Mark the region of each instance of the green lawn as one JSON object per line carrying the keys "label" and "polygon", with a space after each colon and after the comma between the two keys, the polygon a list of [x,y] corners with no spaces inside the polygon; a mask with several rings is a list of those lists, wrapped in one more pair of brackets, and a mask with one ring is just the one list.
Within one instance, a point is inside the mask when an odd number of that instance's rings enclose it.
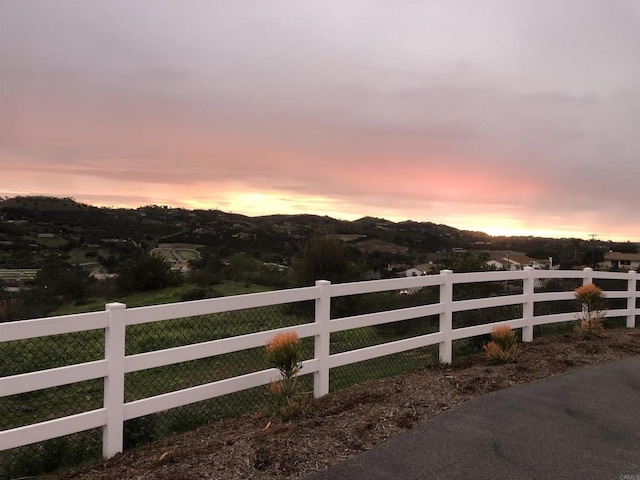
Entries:
{"label": "green lawn", "polygon": [[200,258],[200,254],[196,250],[188,249],[175,249],[175,253],[180,256],[180,257],[186,261],[187,261]]}
{"label": "green lawn", "polygon": [[[93,298],[82,305],[77,305],[72,303],[66,304],[51,313],[51,316],[66,315],[77,313],[82,313],[105,310],[105,303],[116,302],[120,302],[126,304],[129,308],[152,305],[180,302],[183,295],[198,286],[194,284],[184,284],[179,286],[169,287],[162,289],[120,296]],[[210,288],[212,296],[227,296],[263,292],[271,290],[271,288],[257,285],[247,285],[241,282],[228,281]]]}
{"label": "green lawn", "polygon": [[44,246],[52,248],[58,248],[67,244],[67,240],[61,237],[46,238],[34,236],[27,237],[22,237],[32,243],[37,243]]}
{"label": "green lawn", "polygon": [[[82,264],[98,264],[97,257],[99,255],[106,258],[110,255],[110,251],[103,249],[94,249],[78,248],[76,249],[72,249],[69,253],[71,258],[70,263],[81,265]],[[91,251],[96,253],[96,255],[92,255]],[[89,254],[90,256],[86,255]]]}

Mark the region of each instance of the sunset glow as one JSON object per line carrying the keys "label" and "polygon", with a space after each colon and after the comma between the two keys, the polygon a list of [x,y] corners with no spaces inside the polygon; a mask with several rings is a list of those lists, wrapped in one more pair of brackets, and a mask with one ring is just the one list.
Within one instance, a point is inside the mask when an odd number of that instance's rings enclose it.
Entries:
{"label": "sunset glow", "polygon": [[640,102],[637,62],[639,4],[633,0],[573,2],[407,2],[395,9],[384,3],[320,2],[252,4],[163,0],[68,2],[4,0],[0,5],[0,196],[41,195],[68,196],[93,205],[132,208],[153,204],[194,209],[217,209],[250,215],[309,213],[350,220],[366,216],[431,222],[498,235],[526,235],[585,238],[595,232],[601,239],[640,241],[640,222],[636,221],[640,168],[636,125]]}

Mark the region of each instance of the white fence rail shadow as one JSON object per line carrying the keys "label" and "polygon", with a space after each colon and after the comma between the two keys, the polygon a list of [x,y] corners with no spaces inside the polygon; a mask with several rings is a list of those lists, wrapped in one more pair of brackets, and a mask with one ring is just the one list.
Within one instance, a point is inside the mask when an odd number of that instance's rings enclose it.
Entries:
{"label": "white fence rail shadow", "polygon": [[[125,374],[264,346],[273,335],[283,331],[295,331],[301,338],[314,337],[314,357],[303,363],[304,372],[314,374],[314,396],[319,397],[329,393],[329,374],[333,368],[431,345],[438,345],[441,362],[452,362],[452,341],[489,333],[496,325],[505,324],[522,331],[523,342],[533,341],[533,326],[575,320],[577,312],[534,316],[534,305],[538,302],[573,300],[574,291],[535,292],[535,284],[546,279],[576,279],[589,284],[595,279],[627,281],[627,290],[606,291],[609,299],[626,299],[626,308],[607,311],[608,317],[626,317],[626,326],[634,329],[636,316],[640,314],[638,306],[637,273],[599,272],[588,269],[582,271],[538,270],[528,268],[522,271],[453,274],[446,270],[437,275],[341,284],[319,281],[312,287],[127,309],[124,304],[112,303],[100,312],[0,323],[0,343],[89,330],[103,330],[105,337],[105,356],[100,360],[0,378],[0,398],[94,379],[104,379],[104,402],[102,408],[0,432],[0,451],[18,447],[95,428],[103,428],[103,456],[109,457],[123,450],[123,421],[268,384],[277,374],[276,369],[268,369],[129,402],[124,401]],[[315,301],[315,322],[133,355],[125,356],[125,335],[127,326],[186,317],[293,303],[303,301]],[[330,336],[335,332],[435,315],[440,318],[437,332],[330,355]],[[368,314],[330,319],[332,298],[434,286],[440,290],[437,303]],[[522,305],[522,318],[461,328],[453,328],[453,313],[501,306]],[[522,281],[521,293],[468,300],[454,301],[453,292],[455,284]]]}

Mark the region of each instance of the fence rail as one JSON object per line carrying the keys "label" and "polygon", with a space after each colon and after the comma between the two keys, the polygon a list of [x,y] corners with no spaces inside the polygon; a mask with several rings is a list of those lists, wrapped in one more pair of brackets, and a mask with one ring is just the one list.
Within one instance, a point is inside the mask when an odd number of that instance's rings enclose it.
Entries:
{"label": "fence rail", "polygon": [[[617,281],[627,288],[606,290],[608,299],[626,299],[626,308],[609,309],[607,316],[626,318],[626,327],[634,329],[636,316],[640,314],[638,303],[637,273],[598,272],[588,269],[581,271],[547,271],[528,268],[522,271],[466,273],[455,274],[447,269],[438,275],[342,284],[319,281],[311,287],[128,309],[121,303],[106,304],[106,311],[4,323],[0,325],[0,343],[94,330],[104,331],[104,359],[8,376],[0,377],[0,398],[95,379],[104,379],[104,399],[102,408],[6,430],[0,432],[0,451],[95,428],[103,428],[103,456],[109,457],[123,450],[123,421],[268,384],[278,374],[276,369],[265,369],[141,399],[125,402],[125,374],[262,347],[276,333],[293,330],[302,338],[313,337],[313,357],[303,362],[304,373],[314,375],[314,396],[319,397],[328,393],[330,369],[437,344],[441,362],[452,362],[452,342],[489,333],[498,323],[522,330],[522,341],[533,341],[533,326],[575,320],[577,311],[534,316],[534,305],[541,303],[573,300],[573,290],[550,292],[536,292],[536,282],[552,279],[574,279],[586,284],[595,281]],[[261,307],[293,304],[307,301],[315,302],[314,322],[130,355],[125,355],[126,327],[147,323]],[[428,317],[437,317],[437,331],[379,344],[331,354],[331,335],[340,332]],[[417,291],[434,287],[439,293],[434,303],[363,314],[331,318],[332,302],[336,298],[384,292]],[[521,317],[510,320],[453,328],[454,313],[518,305]],[[454,286],[484,282],[522,282],[517,293],[454,301]]]}

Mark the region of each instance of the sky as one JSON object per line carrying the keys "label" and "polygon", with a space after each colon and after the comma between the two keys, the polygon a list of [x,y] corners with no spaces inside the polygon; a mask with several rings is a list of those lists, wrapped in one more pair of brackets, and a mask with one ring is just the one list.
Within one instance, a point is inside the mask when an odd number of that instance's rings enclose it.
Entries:
{"label": "sky", "polygon": [[67,196],[96,206],[135,207],[151,204],[223,210],[252,216],[279,213],[312,213],[350,220],[365,216],[432,222],[493,234],[551,236],[640,241],[638,206],[640,199],[640,0],[435,0],[429,1],[297,0],[0,0],[0,196],[33,195]]}

